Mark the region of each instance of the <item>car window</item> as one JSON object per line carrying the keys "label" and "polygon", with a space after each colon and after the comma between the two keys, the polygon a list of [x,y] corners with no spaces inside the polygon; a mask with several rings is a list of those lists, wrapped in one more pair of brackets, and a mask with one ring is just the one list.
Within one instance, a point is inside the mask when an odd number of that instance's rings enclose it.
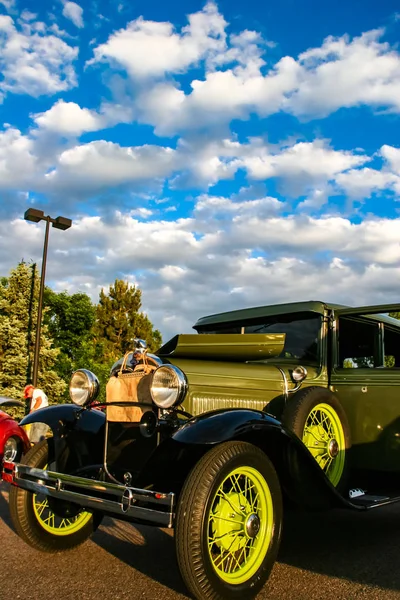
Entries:
{"label": "car window", "polygon": [[263,318],[252,319],[239,323],[229,324],[213,325],[212,329],[198,329],[199,333],[258,333],[262,334],[269,333],[282,333],[286,334],[284,350],[280,356],[283,358],[295,358],[301,360],[313,362],[317,362],[319,357],[318,352],[318,342],[322,319],[321,315],[306,314],[286,315]]}
{"label": "car window", "polygon": [[379,366],[379,324],[376,322],[369,322],[367,320],[343,317],[339,319],[338,338],[338,345],[339,349],[338,356],[338,367],[343,368],[373,368]]}
{"label": "car window", "polygon": [[384,366],[388,368],[400,367],[400,328],[396,329],[385,325],[384,330]]}

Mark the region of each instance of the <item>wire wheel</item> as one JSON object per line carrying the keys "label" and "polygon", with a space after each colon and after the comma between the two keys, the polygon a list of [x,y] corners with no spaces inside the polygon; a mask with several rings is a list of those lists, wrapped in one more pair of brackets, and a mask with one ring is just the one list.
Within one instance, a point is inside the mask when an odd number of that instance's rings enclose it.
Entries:
{"label": "wire wheel", "polygon": [[213,499],[208,519],[208,546],[211,563],[221,579],[232,584],[240,584],[250,578],[258,569],[262,563],[271,541],[274,522],[272,497],[267,483],[262,475],[256,469],[249,467],[241,467],[230,472],[219,487]]}
{"label": "wire wheel", "polygon": [[50,508],[47,497],[40,495],[33,495],[33,510],[36,517],[42,528],[53,535],[60,536],[64,536],[69,535],[79,530],[87,524],[92,517],[92,514],[84,511],[75,516],[70,518],[57,516]]}
{"label": "wire wheel", "polygon": [[282,518],[282,502],[279,481],[272,463],[263,451],[249,443],[240,441],[229,441],[216,446],[203,456],[188,475],[181,493],[178,506],[175,536],[178,562],[182,576],[191,594],[198,600],[247,600],[254,598],[267,580],[276,558],[280,541]]}
{"label": "wire wheel", "polygon": [[311,453],[328,478],[335,487],[338,484],[343,474],[345,463],[345,455],[346,447],[344,430],[339,416],[333,407],[325,403],[320,403],[313,408],[308,415],[305,424],[302,438],[303,442]]}

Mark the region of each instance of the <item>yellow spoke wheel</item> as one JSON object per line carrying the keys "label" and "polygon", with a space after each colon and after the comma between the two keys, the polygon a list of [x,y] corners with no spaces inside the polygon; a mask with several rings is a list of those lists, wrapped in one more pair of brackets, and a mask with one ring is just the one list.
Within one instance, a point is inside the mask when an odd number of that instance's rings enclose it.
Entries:
{"label": "yellow spoke wheel", "polygon": [[338,484],[342,476],[345,463],[345,436],[342,424],[338,415],[333,407],[324,403],[319,403],[310,412],[306,420],[302,438],[304,443],[328,478],[335,487]]}
{"label": "yellow spoke wheel", "polygon": [[218,488],[214,496],[208,518],[208,546],[210,558],[213,566],[220,578],[226,582],[234,584],[242,583],[249,579],[259,569],[268,550],[272,538],[274,521],[272,497],[267,483],[263,476],[255,469],[251,467],[239,467],[230,472]]}
{"label": "yellow spoke wheel", "polygon": [[53,535],[60,536],[64,536],[69,535],[79,530],[89,522],[92,517],[92,514],[84,511],[79,513],[77,516],[69,518],[58,516],[51,510],[47,497],[35,494],[33,497],[33,510],[36,517],[42,528]]}
{"label": "yellow spoke wheel", "polygon": [[[22,539],[36,549],[45,552],[57,552],[75,547],[84,542],[95,530],[101,522],[102,515],[81,510],[79,506],[40,494],[36,494],[15,486],[11,486],[9,497],[10,514],[16,530]],[[46,469],[49,455],[48,441],[44,440],[32,447],[22,459],[22,463],[37,469]]]}
{"label": "yellow spoke wheel", "polygon": [[282,517],[282,505],[279,481],[273,465],[264,452],[255,446],[246,442],[231,441],[222,444],[207,452],[189,474],[180,496],[177,514],[175,536],[178,562],[183,579],[193,596],[197,598],[251,599],[256,595],[268,578],[279,548]]}
{"label": "yellow spoke wheel", "polygon": [[[331,484],[344,494],[347,490],[348,460],[348,451],[351,446],[350,429],[346,414],[337,397],[328,389],[322,387],[310,386],[299,391],[289,398],[282,415],[282,423],[297,436],[304,444]],[[292,460],[289,467],[297,488],[302,487],[303,481],[301,462],[298,457]]]}

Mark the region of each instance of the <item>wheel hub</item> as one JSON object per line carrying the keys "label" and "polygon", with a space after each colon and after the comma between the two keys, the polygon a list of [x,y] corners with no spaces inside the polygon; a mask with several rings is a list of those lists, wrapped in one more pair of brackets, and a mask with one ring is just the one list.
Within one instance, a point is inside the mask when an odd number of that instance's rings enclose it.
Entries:
{"label": "wheel hub", "polygon": [[260,529],[261,524],[260,521],[259,516],[254,513],[252,513],[247,519],[245,525],[245,529],[246,533],[249,538],[255,538],[257,535]]}
{"label": "wheel hub", "polygon": [[333,458],[337,456],[339,452],[339,445],[336,439],[331,439],[328,445],[328,453],[331,458]]}

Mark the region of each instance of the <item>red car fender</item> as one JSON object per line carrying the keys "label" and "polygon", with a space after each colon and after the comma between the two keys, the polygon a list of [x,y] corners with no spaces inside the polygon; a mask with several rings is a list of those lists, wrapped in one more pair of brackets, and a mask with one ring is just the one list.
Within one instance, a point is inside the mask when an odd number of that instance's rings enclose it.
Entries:
{"label": "red car fender", "polygon": [[5,444],[10,437],[15,437],[19,439],[22,445],[24,453],[28,451],[31,445],[29,440],[23,428],[21,428],[15,420],[7,414],[0,410],[0,462],[3,458],[4,448]]}

